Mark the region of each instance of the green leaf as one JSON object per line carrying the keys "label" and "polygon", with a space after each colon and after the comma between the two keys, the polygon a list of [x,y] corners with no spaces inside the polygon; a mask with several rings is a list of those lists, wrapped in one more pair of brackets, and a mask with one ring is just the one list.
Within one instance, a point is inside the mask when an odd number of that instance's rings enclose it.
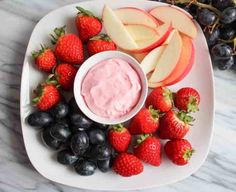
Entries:
{"label": "green leaf", "polygon": [[55,36],[52,34],[50,34],[51,38],[51,42],[53,45],[56,44],[56,43],[61,36],[65,35],[65,31],[66,25],[63,26],[58,28],[55,28],[54,30]]}
{"label": "green leaf", "polygon": [[190,160],[192,156],[195,151],[196,150],[190,149],[192,150],[188,149],[187,149],[183,156],[183,157],[185,161],[189,161]]}
{"label": "green leaf", "polygon": [[177,113],[177,117],[186,124],[189,124],[195,120],[192,116],[188,115],[189,114],[184,111],[179,111],[181,112]]}
{"label": "green leaf", "polygon": [[111,128],[116,131],[121,132],[125,129],[124,128],[122,124],[119,124],[115,125]]}
{"label": "green leaf", "polygon": [[140,136],[137,140],[137,144],[139,145],[140,144],[146,139],[151,136],[153,135],[151,134],[144,134],[140,135]]}
{"label": "green leaf", "polygon": [[160,111],[159,110],[155,110],[151,104],[148,109],[151,114],[152,118],[155,120],[159,119],[159,115]]}
{"label": "green leaf", "polygon": [[195,112],[199,111],[197,100],[195,97],[191,96],[190,96],[188,105],[187,106],[187,112]]}

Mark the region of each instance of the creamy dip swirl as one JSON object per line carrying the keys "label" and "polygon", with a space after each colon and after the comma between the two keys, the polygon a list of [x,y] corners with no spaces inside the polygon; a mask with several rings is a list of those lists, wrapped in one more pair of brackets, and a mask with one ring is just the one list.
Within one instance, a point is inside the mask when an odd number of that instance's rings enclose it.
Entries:
{"label": "creamy dip swirl", "polygon": [[116,119],[130,112],[137,103],[140,97],[141,91],[141,86],[140,79],[136,71],[131,67],[129,63],[124,60],[117,58],[114,58],[106,60],[100,62],[91,68],[86,75],[83,80],[81,89],[81,93],[88,108],[94,113],[99,116],[111,119]]}

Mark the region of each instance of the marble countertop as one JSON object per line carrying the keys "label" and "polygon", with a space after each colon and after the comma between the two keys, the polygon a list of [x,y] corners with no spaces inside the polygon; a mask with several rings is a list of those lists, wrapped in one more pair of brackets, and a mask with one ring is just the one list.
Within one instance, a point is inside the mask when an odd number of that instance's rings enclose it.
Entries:
{"label": "marble countertop", "polygon": [[[49,181],[39,174],[32,166],[26,154],[23,142],[19,115],[20,89],[21,70],[27,44],[31,33],[35,25],[45,14],[54,9],[67,4],[78,2],[78,0],[52,0],[48,1],[44,0],[0,0],[0,19],[1,23],[0,36],[0,137],[0,192],[28,192],[30,191],[45,192],[65,192],[84,191],[78,189],[72,188]],[[200,169],[190,177],[178,183],[154,189],[145,190],[145,192],[158,191],[167,192],[177,192],[194,191],[203,192],[207,191],[222,192],[232,192],[236,191],[236,98],[236,73],[232,71],[224,72],[215,70],[215,86],[216,94],[214,138],[208,158]]]}

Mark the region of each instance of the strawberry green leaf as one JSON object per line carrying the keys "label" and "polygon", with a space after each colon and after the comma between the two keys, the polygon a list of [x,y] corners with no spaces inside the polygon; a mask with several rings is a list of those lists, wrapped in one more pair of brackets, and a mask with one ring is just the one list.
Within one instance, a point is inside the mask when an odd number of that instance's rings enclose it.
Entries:
{"label": "strawberry green leaf", "polygon": [[153,119],[155,120],[159,119],[160,115],[159,116],[160,111],[159,110],[155,110],[151,104],[148,109]]}
{"label": "strawberry green leaf", "polygon": [[187,112],[195,112],[199,111],[197,100],[195,97],[191,96],[190,96],[188,105],[187,106]]}
{"label": "strawberry green leaf", "polygon": [[192,149],[191,150],[189,149],[187,150],[186,151],[183,156],[183,157],[185,161],[189,161],[190,160],[192,156],[195,151]]}
{"label": "strawberry green leaf", "polygon": [[41,49],[37,51],[33,51],[32,54],[32,56],[34,59],[38,57],[44,53],[47,49],[50,49],[45,45],[41,44],[40,47],[41,45]]}
{"label": "strawberry green leaf", "polygon": [[32,99],[33,104],[39,103],[37,102],[41,99],[38,97],[36,97]]}
{"label": "strawberry green leaf", "polygon": [[97,35],[89,39],[92,40],[98,40],[111,41],[111,39],[108,35],[104,34],[99,34],[101,35]]}
{"label": "strawberry green leaf", "polygon": [[137,140],[137,145],[141,144],[144,140],[153,135],[151,134],[144,134],[140,135],[140,136]]}
{"label": "strawberry green leaf", "polygon": [[121,124],[116,124],[118,125],[115,125],[111,128],[115,131],[122,132],[124,129],[123,125]]}
{"label": "strawberry green leaf", "polygon": [[102,22],[101,18],[95,16],[92,12],[81,7],[77,6],[76,8],[78,11],[77,15],[80,16],[86,16],[93,17],[97,19]]}
{"label": "strawberry green leaf", "polygon": [[177,117],[186,124],[189,124],[195,120],[192,116],[188,115],[189,114],[184,111],[179,111],[181,112],[177,113]]}
{"label": "strawberry green leaf", "polygon": [[65,35],[65,31],[66,25],[63,26],[59,28],[56,28],[54,29],[55,37],[52,33],[51,35],[50,33],[51,39],[52,37],[51,42],[53,45],[57,43],[58,39],[62,36]]}

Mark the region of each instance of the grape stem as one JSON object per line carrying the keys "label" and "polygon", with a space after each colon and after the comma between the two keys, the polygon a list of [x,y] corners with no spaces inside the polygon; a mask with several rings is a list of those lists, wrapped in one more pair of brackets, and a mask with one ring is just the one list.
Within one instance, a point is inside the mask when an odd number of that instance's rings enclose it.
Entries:
{"label": "grape stem", "polygon": [[[171,0],[172,4],[179,3],[184,4],[188,4],[185,6],[195,5],[199,7],[200,8],[205,8],[213,12],[217,15],[217,19],[213,25],[211,26],[209,26],[209,30],[211,34],[214,30],[219,24],[221,13],[218,9],[214,7],[210,4],[207,4],[201,3],[196,0]],[[236,0],[233,0],[235,1],[236,1]]]}
{"label": "grape stem", "polygon": [[[212,11],[216,14],[217,14],[218,18],[221,14],[221,12],[216,8],[209,4],[210,5],[202,3],[201,3],[196,0],[175,0],[174,3],[188,4],[192,4],[197,6],[201,8],[206,8]],[[171,1],[173,4],[173,0]],[[236,1],[236,0],[233,0],[235,1]]]}

